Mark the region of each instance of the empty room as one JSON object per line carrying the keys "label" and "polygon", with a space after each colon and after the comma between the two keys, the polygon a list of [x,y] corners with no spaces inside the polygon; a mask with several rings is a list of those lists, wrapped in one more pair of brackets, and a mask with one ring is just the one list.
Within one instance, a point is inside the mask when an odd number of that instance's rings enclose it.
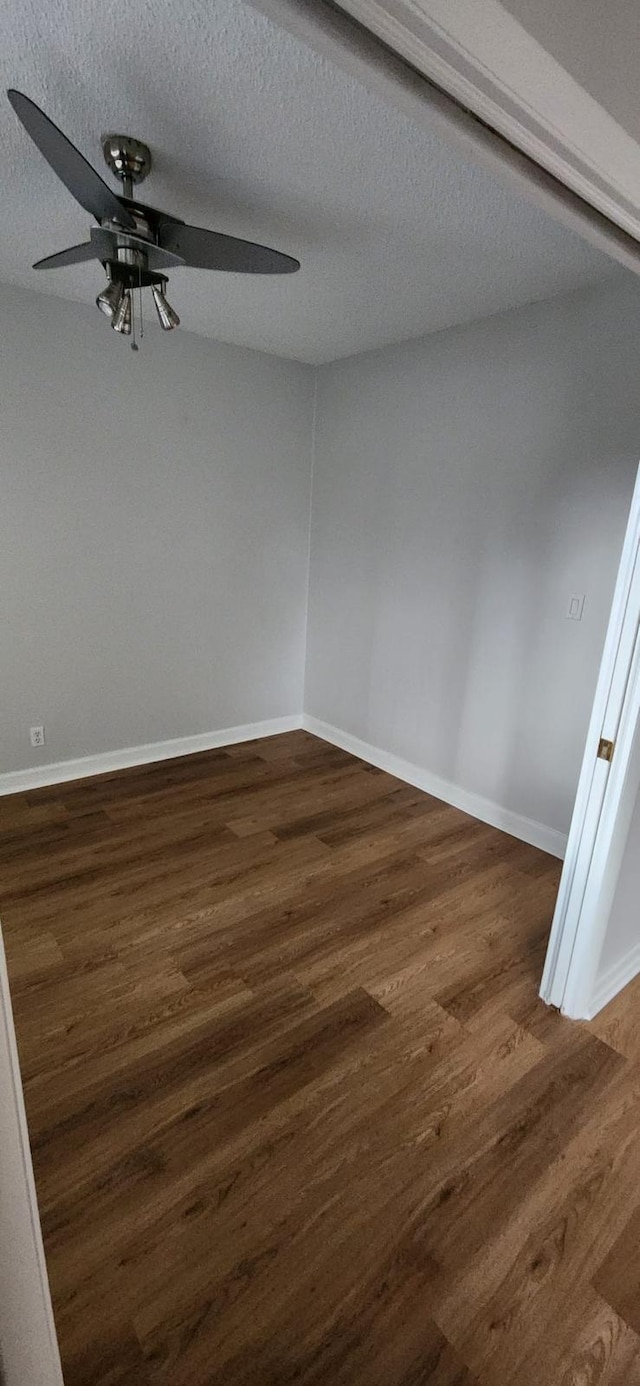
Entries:
{"label": "empty room", "polygon": [[58,0],[45,10],[9,0],[2,19],[0,346],[0,926],[0,1379],[5,1386],[523,1386],[640,1382],[638,935],[640,512],[640,233],[599,204],[567,129],[548,163],[474,103],[429,71],[427,59],[380,16],[393,6],[228,0],[118,9]]}

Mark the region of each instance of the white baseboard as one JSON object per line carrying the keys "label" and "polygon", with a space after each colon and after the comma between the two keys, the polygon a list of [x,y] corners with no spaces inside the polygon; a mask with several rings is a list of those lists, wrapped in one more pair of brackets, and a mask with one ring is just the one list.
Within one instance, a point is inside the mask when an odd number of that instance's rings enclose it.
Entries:
{"label": "white baseboard", "polygon": [[434,774],[414,764],[359,739],[305,713],[301,723],[306,730],[406,782],[482,821],[561,859],[565,856],[567,836],[543,824],[513,812],[494,802]]}
{"label": "white baseboard", "polygon": [[170,740],[146,744],[0,774],[0,796],[6,795],[158,761],[174,758],[301,729],[302,715],[292,715]]}
{"label": "white baseboard", "polygon": [[545,825],[520,815],[438,776],[414,764],[363,741],[307,714],[282,717],[160,742],[156,742],[0,774],[0,796],[11,794],[145,764],[169,759],[288,732],[302,728],[410,784],[489,824],[562,859],[566,848],[566,836]]}
{"label": "white baseboard", "polygon": [[630,982],[640,973],[640,940],[633,947],[627,954],[609,967],[597,982],[590,1002],[586,1019],[591,1020]]}

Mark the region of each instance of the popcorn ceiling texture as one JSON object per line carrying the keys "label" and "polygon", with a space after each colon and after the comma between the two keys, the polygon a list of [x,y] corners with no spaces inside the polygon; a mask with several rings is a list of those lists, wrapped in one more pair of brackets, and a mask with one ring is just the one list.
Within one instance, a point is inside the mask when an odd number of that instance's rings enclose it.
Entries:
{"label": "popcorn ceiling texture", "polygon": [[[188,329],[209,337],[316,364],[420,335],[592,283],[612,272],[610,262],[451,148],[422,125],[418,126],[240,0],[128,0],[116,5],[90,0],[5,0],[0,21],[0,61],[3,87],[15,85],[38,102],[106,176],[98,137],[107,130],[123,130],[150,142],[156,164],[141,198],[198,224],[273,245],[302,259],[302,270],[297,276],[265,279],[182,270],[172,272],[170,296]],[[99,264],[37,274],[30,267],[35,259],[87,238],[90,220],[63,188],[22,129],[6,99],[0,103],[0,152],[4,195],[0,203],[0,280],[90,303],[104,281]]]}

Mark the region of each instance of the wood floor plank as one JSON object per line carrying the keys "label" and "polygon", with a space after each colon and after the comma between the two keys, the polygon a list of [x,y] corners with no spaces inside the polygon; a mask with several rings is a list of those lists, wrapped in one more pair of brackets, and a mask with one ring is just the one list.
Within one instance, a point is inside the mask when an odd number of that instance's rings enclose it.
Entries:
{"label": "wood floor plank", "polygon": [[631,1214],[623,1231],[600,1266],[594,1279],[595,1288],[636,1333],[640,1333],[640,1193],[639,1189],[639,1205]]}
{"label": "wood floor plank", "polygon": [[559,875],[558,862],[301,731],[0,800],[0,899],[46,1252],[67,1386],[552,1386],[640,1386],[640,1193],[640,1055],[633,1009],[623,996],[590,1028],[566,1021],[538,1001],[537,990]]}
{"label": "wood floor plank", "polygon": [[640,1026],[638,1019],[640,1004],[640,976],[637,976],[623,992],[603,1009],[592,1023],[593,1031],[627,1058],[636,1062],[640,1062]]}

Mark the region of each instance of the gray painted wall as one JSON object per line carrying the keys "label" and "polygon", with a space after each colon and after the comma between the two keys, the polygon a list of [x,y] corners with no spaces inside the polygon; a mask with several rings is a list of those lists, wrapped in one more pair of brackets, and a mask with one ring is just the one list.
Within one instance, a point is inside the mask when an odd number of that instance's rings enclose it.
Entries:
{"label": "gray painted wall", "polygon": [[[0,770],[8,770],[300,712],[302,701],[306,604],[313,371],[308,367],[181,333],[149,331],[136,357],[93,309],[73,306],[51,297],[3,287],[0,291],[0,591],[2,595]],[[31,750],[28,727],[45,723],[45,750]]]}
{"label": "gray painted wall", "polygon": [[[305,702],[306,712],[512,811],[566,833],[640,443],[640,288],[627,280],[321,368],[318,373]],[[303,706],[313,375],[311,368],[181,334],[150,333],[136,358],[91,309],[4,287],[0,379],[0,588],[2,592],[0,769],[8,770],[299,713]],[[585,592],[584,621],[566,621],[569,596]],[[44,722],[48,736],[44,752],[29,747],[28,726]]]}
{"label": "gray painted wall", "polygon": [[[591,704],[640,447],[640,287],[628,280],[320,368],[318,379],[305,706],[308,713],[518,814],[566,833],[569,825]],[[569,597],[587,594],[582,623],[566,620]]]}

